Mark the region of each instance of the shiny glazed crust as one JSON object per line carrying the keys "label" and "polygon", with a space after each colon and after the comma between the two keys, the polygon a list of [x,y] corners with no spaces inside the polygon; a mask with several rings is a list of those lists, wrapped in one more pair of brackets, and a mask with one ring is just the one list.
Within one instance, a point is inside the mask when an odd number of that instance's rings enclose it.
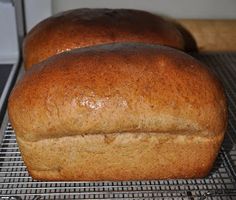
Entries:
{"label": "shiny glazed crust", "polygon": [[184,48],[184,40],[180,32],[174,25],[160,17],[144,11],[123,9],[87,9],[83,8],[64,12],[51,17],[43,21],[33,28],[25,38],[23,52],[24,50],[24,65],[27,70],[33,65],[51,56],[71,49],[107,43],[120,42],[142,42],[154,44],[160,44],[182,49]]}
{"label": "shiny glazed crust", "polygon": [[134,43],[118,43],[78,49],[56,55],[28,70],[23,78],[15,87],[10,95],[8,107],[9,116],[16,134],[24,160],[31,174],[37,179],[54,180],[116,180],[202,177],[208,173],[214,162],[224,135],[227,123],[227,107],[223,89],[216,77],[207,70],[204,65],[183,52],[166,47]]}

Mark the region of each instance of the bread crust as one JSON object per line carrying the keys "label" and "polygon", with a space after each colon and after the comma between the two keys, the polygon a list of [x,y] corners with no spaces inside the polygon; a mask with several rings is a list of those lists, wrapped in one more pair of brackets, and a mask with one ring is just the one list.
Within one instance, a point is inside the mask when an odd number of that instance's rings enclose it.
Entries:
{"label": "bread crust", "polygon": [[19,138],[17,140],[21,148],[22,155],[30,175],[37,180],[54,180],[65,181],[80,180],[85,181],[118,180],[146,180],[178,178],[199,178],[208,175],[216,158],[222,139],[223,134],[211,137],[203,137],[198,135],[199,133],[192,135],[185,134],[153,133],[115,133],[107,135],[103,134],[95,135],[80,135],[68,137],[47,139],[34,142],[24,141]]}
{"label": "bread crust", "polygon": [[23,49],[24,63],[25,68],[28,69],[34,64],[46,59],[51,56],[71,49],[101,44],[117,42],[142,42],[154,44],[160,44],[169,46],[180,49],[184,49],[184,40],[179,30],[171,23],[156,15],[144,11],[125,9],[93,9],[83,8],[81,9],[72,10],[60,13],[41,22],[33,28],[25,38]]}
{"label": "bread crust", "polygon": [[[8,107],[9,117],[16,134],[23,158],[32,176],[37,179],[54,180],[123,180],[171,178],[189,178],[205,176],[211,168],[218,153],[227,125],[227,107],[223,88],[215,76],[201,63],[183,52],[162,46],[137,43],[117,43],[77,49],[54,56],[28,70],[14,88],[10,95]],[[87,150],[94,148],[94,153]]]}
{"label": "bread crust", "polygon": [[9,99],[9,115],[19,137],[29,141],[34,141],[47,138],[90,134],[125,132],[193,132],[207,130],[209,135],[222,133],[226,126],[227,110],[223,88],[215,76],[206,69],[204,65],[185,53],[165,47],[133,43],[121,43],[119,44],[102,45],[75,50],[52,57],[29,70],[13,90]]}

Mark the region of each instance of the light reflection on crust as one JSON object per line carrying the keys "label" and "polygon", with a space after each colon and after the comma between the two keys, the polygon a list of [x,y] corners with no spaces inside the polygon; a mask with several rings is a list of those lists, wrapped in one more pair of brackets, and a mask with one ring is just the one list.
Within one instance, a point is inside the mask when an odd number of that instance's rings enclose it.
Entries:
{"label": "light reflection on crust", "polygon": [[[102,98],[97,100],[94,100],[94,98],[88,97],[84,97],[79,101],[80,103],[80,105],[84,106],[90,109],[97,110],[102,108],[109,103],[109,97]],[[120,107],[128,107],[127,101],[122,99],[122,98],[117,99],[119,100],[115,100],[117,101],[117,105]],[[74,99],[73,103],[75,101]]]}

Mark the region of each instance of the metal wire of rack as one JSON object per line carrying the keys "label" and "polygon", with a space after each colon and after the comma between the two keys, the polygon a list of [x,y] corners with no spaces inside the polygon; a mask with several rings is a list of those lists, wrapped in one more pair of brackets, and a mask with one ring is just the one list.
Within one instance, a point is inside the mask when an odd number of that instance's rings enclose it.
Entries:
{"label": "metal wire of rack", "polygon": [[135,181],[119,181],[113,182],[109,181],[97,182],[41,182],[33,180],[28,174],[27,169],[22,160],[20,152],[17,145],[15,135],[10,123],[7,123],[3,136],[0,146],[0,199],[7,199],[11,200],[24,199],[186,199],[193,200],[214,199],[236,200],[236,102],[236,86],[235,82],[236,78],[236,53],[223,53],[217,54],[194,55],[199,59],[206,63],[219,77],[222,81],[226,89],[229,105],[229,121],[228,130],[220,152],[214,167],[211,173],[208,177],[201,179],[192,179],[186,180],[182,179],[174,180],[157,180]]}

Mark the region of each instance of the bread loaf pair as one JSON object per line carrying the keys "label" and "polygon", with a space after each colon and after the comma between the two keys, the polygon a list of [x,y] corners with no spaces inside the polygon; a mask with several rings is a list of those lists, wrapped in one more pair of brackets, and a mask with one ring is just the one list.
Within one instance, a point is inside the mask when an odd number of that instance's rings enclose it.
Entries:
{"label": "bread loaf pair", "polygon": [[116,43],[71,50],[51,57],[44,61],[32,67],[17,84],[10,95],[8,107],[9,116],[16,134],[17,140],[25,163],[32,177],[38,180],[131,180],[177,178],[197,178],[206,176],[211,169],[217,156],[227,126],[227,109],[225,96],[222,86],[213,74],[209,72],[203,64],[183,52],[162,46],[137,43]]}

